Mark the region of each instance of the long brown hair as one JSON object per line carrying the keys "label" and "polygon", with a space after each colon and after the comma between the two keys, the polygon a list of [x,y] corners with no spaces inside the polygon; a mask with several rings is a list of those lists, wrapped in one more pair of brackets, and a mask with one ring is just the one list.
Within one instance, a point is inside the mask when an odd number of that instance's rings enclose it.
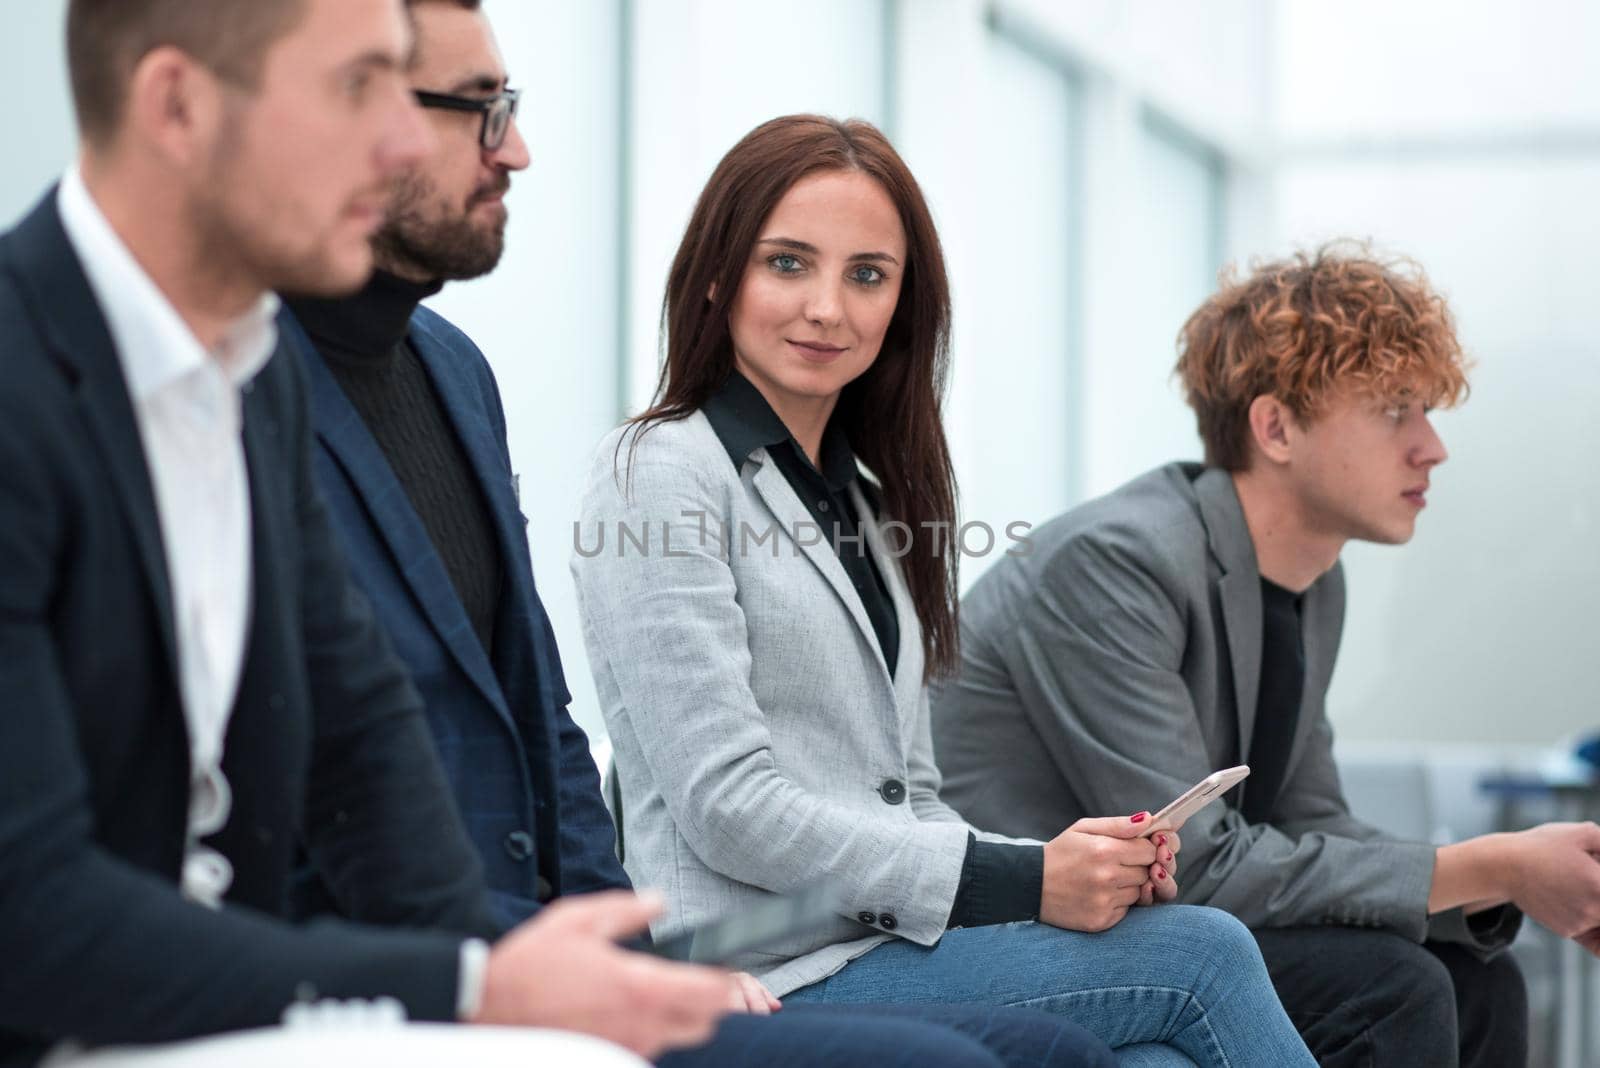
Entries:
{"label": "long brown hair", "polygon": [[941,244],[919,186],[898,154],[877,127],[860,120],[840,121],[817,115],[793,115],[770,120],[751,131],[722,158],[701,194],[670,271],[661,315],[666,354],[653,406],[631,421],[642,433],[655,423],[685,418],[702,407],[726,381],[735,365],[727,317],[761,227],[787,191],[805,176],[828,170],[859,171],[879,182],[897,207],[907,240],[907,261],[898,302],[878,357],[866,372],[844,387],[832,417],[880,488],[884,517],[908,526],[910,543],[900,561],[921,628],[926,679],[949,673],[957,663],[957,555],[953,552],[956,484],[940,414],[948,368],[950,297]]}

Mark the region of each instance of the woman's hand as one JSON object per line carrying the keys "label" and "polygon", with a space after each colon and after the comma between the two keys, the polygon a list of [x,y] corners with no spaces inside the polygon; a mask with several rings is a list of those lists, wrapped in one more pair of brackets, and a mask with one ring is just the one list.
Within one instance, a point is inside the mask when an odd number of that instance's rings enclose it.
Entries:
{"label": "woman's hand", "polygon": [[733,986],[730,1002],[731,1011],[737,1013],[747,1013],[753,1015],[769,1015],[781,1007],[781,1002],[755,976],[742,972],[732,974]]}
{"label": "woman's hand", "polygon": [[1176,831],[1164,830],[1151,836],[1152,843],[1156,848],[1157,854],[1156,861],[1148,870],[1149,880],[1146,886],[1147,893],[1141,893],[1140,905],[1149,905],[1159,902],[1170,902],[1177,897],[1177,854],[1181,848],[1181,839]]}
{"label": "woman's hand", "polygon": [[[1151,817],[1147,811],[1128,817],[1082,818],[1044,846],[1044,872],[1040,913],[1040,921],[1067,929],[1094,932],[1105,930],[1119,922],[1129,909],[1142,901],[1147,883],[1171,884],[1171,875],[1156,876],[1158,853],[1166,849],[1139,835]],[[1153,899],[1159,891],[1153,884],[1149,893]],[[1165,899],[1176,893],[1172,888]]]}

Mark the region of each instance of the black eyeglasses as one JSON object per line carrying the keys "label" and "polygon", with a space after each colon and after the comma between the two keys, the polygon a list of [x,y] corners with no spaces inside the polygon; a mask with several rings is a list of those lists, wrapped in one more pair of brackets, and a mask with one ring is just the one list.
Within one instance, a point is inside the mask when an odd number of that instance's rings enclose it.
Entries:
{"label": "black eyeglasses", "polygon": [[494,152],[503,145],[512,121],[517,114],[520,90],[506,88],[492,98],[475,98],[417,90],[413,95],[421,107],[466,112],[477,112],[483,115],[479,138],[483,150]]}

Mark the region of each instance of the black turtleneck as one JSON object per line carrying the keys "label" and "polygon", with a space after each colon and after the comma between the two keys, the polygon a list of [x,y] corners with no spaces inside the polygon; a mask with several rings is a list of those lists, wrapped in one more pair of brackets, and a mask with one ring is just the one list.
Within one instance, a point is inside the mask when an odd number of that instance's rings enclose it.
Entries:
{"label": "black turtleneck", "polygon": [[1305,669],[1302,618],[1303,596],[1262,577],[1263,635],[1257,711],[1247,763],[1251,766],[1251,778],[1244,791],[1243,813],[1249,824],[1271,823],[1275,803],[1287,779],[1291,754],[1303,698]]}
{"label": "black turtleneck", "polygon": [[288,303],[380,448],[421,521],[487,654],[492,656],[494,624],[502,578],[502,562],[487,504],[470,462],[423,363],[408,338],[410,319],[420,301],[438,291],[439,285],[417,285],[379,271],[360,294],[340,300],[292,299]]}

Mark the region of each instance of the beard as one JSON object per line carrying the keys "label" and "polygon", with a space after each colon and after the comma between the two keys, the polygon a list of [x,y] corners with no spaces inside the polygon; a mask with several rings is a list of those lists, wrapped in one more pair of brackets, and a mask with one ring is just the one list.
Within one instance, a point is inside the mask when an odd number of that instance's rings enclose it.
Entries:
{"label": "beard", "polygon": [[507,192],[510,182],[509,175],[503,173],[474,192],[459,213],[442,207],[434,185],[418,174],[407,174],[398,182],[387,220],[372,240],[378,264],[395,274],[438,281],[458,281],[476,278],[492,272],[503,255],[505,216],[489,224],[474,221],[470,212],[482,201]]}

